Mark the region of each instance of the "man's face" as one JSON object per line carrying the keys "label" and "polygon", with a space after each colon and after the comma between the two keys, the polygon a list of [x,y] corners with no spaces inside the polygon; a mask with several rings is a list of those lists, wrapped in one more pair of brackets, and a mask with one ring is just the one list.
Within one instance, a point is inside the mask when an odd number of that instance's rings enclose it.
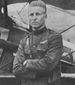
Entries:
{"label": "man's face", "polygon": [[29,25],[30,25],[34,28],[38,29],[38,27],[40,27],[44,25],[45,23],[46,15],[45,10],[41,7],[36,6],[34,7],[29,7],[29,16],[28,14],[29,18]]}

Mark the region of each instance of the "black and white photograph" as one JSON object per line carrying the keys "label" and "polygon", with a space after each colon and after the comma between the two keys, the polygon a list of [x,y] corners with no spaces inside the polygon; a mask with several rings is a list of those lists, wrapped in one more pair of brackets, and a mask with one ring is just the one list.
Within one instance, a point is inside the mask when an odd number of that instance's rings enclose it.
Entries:
{"label": "black and white photograph", "polygon": [[75,85],[75,0],[0,0],[0,85]]}

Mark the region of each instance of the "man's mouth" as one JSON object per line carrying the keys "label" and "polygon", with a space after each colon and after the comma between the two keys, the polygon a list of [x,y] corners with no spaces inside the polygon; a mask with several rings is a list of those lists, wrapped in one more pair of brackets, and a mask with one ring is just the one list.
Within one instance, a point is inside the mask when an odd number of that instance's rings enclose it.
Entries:
{"label": "man's mouth", "polygon": [[32,22],[32,24],[36,24],[35,25],[39,23],[35,22]]}

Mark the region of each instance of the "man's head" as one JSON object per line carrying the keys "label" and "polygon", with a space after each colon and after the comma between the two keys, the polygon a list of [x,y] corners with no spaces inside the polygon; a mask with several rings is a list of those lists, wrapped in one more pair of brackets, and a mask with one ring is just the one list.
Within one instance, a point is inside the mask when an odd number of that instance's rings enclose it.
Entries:
{"label": "man's head", "polygon": [[28,14],[29,18],[29,25],[33,27],[31,28],[36,28],[37,29],[45,25],[45,20],[47,16],[46,14],[47,8],[46,10],[46,5],[43,1],[39,0],[37,1],[32,1],[29,5],[29,13],[28,11],[29,15]]}

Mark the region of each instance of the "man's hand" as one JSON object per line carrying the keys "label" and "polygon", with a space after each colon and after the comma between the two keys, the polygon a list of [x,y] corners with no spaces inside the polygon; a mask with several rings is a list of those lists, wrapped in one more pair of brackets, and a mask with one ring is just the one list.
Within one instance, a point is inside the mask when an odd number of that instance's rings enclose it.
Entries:
{"label": "man's hand", "polygon": [[33,67],[33,63],[37,63],[38,59],[28,59],[23,62],[23,66],[26,68],[32,68]]}
{"label": "man's hand", "polygon": [[31,62],[36,60],[28,59],[23,62],[23,66],[26,67],[26,68],[31,66]]}
{"label": "man's hand", "polygon": [[23,63],[24,67],[27,63],[27,60],[26,59]]}

